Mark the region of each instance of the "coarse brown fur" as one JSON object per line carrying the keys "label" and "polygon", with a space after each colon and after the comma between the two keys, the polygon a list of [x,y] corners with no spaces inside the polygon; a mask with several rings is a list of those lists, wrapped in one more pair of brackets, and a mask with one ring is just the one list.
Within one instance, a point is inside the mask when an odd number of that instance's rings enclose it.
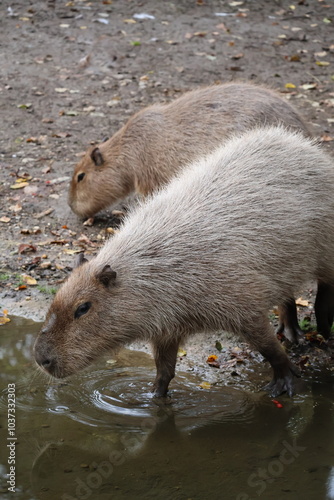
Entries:
{"label": "coarse brown fur", "polygon": [[155,104],[144,109],[136,114],[114,135],[108,140],[89,150],[75,168],[69,191],[69,204],[74,212],[81,217],[90,217],[125,197],[134,191],[146,196],[166,183],[186,165],[199,157],[211,152],[226,141],[232,134],[241,133],[255,126],[274,125],[282,124],[292,129],[301,131],[308,137],[309,130],[298,112],[276,92],[263,86],[239,82],[206,87],[189,92],[168,104]]}
{"label": "coarse brown fur", "polygon": [[[120,231],[108,241],[95,258],[78,266],[58,292],[49,310],[44,328],[36,341],[35,354],[37,362],[53,375],[63,377],[83,368],[103,353],[137,339],[147,339],[153,344],[157,371],[155,390],[158,395],[165,395],[170,381],[174,375],[177,348],[181,339],[196,332],[224,329],[244,336],[272,365],[275,375],[270,387],[275,395],[285,391],[292,395],[296,371],[276,338],[268,319],[268,310],[275,304],[284,304],[308,280],[317,279],[333,291],[334,279],[334,172],[332,160],[316,145],[299,134],[273,127],[255,130],[234,138],[213,153],[193,163],[166,187],[129,215]],[[326,295],[319,309],[326,324],[333,320],[333,308]]]}

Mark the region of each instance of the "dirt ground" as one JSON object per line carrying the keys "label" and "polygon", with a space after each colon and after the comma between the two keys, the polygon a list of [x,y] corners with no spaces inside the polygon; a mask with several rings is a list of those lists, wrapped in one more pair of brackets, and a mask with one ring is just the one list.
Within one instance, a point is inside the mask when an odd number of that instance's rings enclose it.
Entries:
{"label": "dirt ground", "polygon": [[94,254],[109,235],[108,229],[120,222],[108,212],[101,213],[92,227],[85,226],[70,210],[67,204],[67,190],[73,167],[87,147],[116,132],[133,113],[154,102],[168,102],[186,91],[205,85],[239,79],[265,83],[277,89],[300,110],[329,151],[334,150],[334,4],[330,0],[230,1],[204,0],[156,1],[106,0],[102,1],[68,0],[31,1],[23,0],[3,0],[1,7],[1,76],[0,87],[2,124],[0,150],[0,208],[0,286],[0,307],[8,307],[10,314],[19,312],[42,319],[47,305],[56,289],[70,271],[76,254],[84,249],[87,254]]}

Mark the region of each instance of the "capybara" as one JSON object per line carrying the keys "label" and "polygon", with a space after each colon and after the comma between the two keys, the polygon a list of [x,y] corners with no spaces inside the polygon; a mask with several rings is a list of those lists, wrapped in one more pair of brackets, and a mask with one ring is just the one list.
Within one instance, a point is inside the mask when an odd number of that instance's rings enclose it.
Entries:
{"label": "capybara", "polygon": [[[268,311],[274,304],[284,304],[305,282],[315,278],[333,290],[334,280],[334,170],[332,160],[309,139],[280,127],[255,129],[232,139],[213,153],[194,162],[164,188],[128,215],[122,227],[89,262],[82,260],[59,290],[48,312],[45,324],[36,341],[35,356],[38,364],[55,377],[65,377],[85,367],[102,354],[137,339],[146,339],[152,343],[157,370],[155,393],[159,396],[166,395],[169,383],[174,376],[177,352],[180,341],[192,333],[223,329],[241,335],[270,362],[275,376],[269,386],[274,397],[286,391],[291,396],[294,390],[294,378],[299,372],[288,359],[269,322]],[[323,322],[331,322],[333,311],[325,293],[322,305]]]}
{"label": "capybara", "polygon": [[96,213],[122,199],[134,191],[143,195],[151,194],[155,189],[165,184],[185,166],[200,156],[210,153],[235,133],[241,133],[258,125],[276,125],[281,124],[295,130],[301,130],[304,135],[310,135],[308,128],[299,114],[290,104],[271,89],[250,83],[232,82],[191,91],[168,104],[154,104],[135,114],[114,136],[89,150],[75,168],[69,191],[69,205],[76,214],[82,217],[93,217]]}

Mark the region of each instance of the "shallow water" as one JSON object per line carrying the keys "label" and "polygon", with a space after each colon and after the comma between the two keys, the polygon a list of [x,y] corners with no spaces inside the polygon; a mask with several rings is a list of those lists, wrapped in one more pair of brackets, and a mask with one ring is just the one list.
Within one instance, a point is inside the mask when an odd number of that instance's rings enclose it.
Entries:
{"label": "shallow water", "polygon": [[[51,381],[36,370],[31,352],[39,324],[14,317],[11,323],[0,327],[0,361],[1,367],[0,426],[0,498],[55,500],[89,499],[96,500],[150,499],[173,500],[247,500],[261,498],[267,500],[334,499],[334,415],[333,398],[334,374],[329,368],[305,375],[306,387],[304,393],[291,399],[279,398],[284,408],[277,408],[265,393],[247,390],[238,386],[213,386],[208,390],[199,389],[200,379],[194,374],[179,371],[172,385],[171,399],[165,404],[151,398],[150,387],[155,371],[151,356],[126,349],[114,360],[103,360],[76,376],[65,381]],[[7,385],[15,382],[16,405],[15,452],[16,493],[8,492],[7,475],[9,471],[8,457],[10,453],[7,424]]]}

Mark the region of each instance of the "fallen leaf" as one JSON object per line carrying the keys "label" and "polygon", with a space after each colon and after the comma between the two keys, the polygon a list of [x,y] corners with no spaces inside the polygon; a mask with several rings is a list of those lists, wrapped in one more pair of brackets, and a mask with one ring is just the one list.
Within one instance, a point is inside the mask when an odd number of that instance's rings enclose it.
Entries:
{"label": "fallen leaf", "polygon": [[305,334],[306,339],[311,342],[318,342],[321,344],[325,342],[325,341],[324,337],[316,332],[309,332]]}
{"label": "fallen leaf", "polygon": [[179,349],[177,353],[177,357],[185,357],[187,354],[186,350],[182,349]]}
{"label": "fallen leaf", "polygon": [[203,381],[203,383],[202,381],[199,385],[200,388],[205,389],[207,390],[211,388],[211,384],[208,382]]}
{"label": "fallen leaf", "polygon": [[218,358],[218,356],[216,355],[209,355],[206,361],[207,363],[211,363],[217,360]]}
{"label": "fallen leaf", "polygon": [[22,212],[22,206],[18,203],[15,205],[11,205],[8,207],[9,211],[16,213],[20,212],[21,210]]}
{"label": "fallen leaf", "polygon": [[84,68],[88,66],[90,62],[91,56],[91,54],[89,54],[83,57],[79,60],[79,66],[80,68]]}
{"label": "fallen leaf", "polygon": [[326,61],[316,61],[316,64],[319,66],[329,66],[330,63]]}
{"label": "fallen leaf", "polygon": [[15,182],[18,183],[30,181],[32,178],[32,177],[28,175],[30,174],[25,174],[21,177],[18,177]]}
{"label": "fallen leaf", "polygon": [[23,109],[27,109],[31,108],[32,104],[31,103],[27,103],[25,104],[21,104],[17,106],[18,108]]}
{"label": "fallen leaf", "polygon": [[334,137],[332,137],[326,134],[325,134],[321,137],[321,141],[325,142],[329,142],[334,140]]}
{"label": "fallen leaf", "polygon": [[316,52],[313,54],[317,57],[325,57],[328,53],[326,51],[322,51],[320,52]]}
{"label": "fallen leaf", "polygon": [[44,261],[46,262],[41,262],[43,263],[39,264],[39,268],[44,269],[50,269],[52,267],[52,263],[49,261]]}
{"label": "fallen leaf", "polygon": [[136,21],[133,19],[124,19],[123,22],[129,24],[136,24]]}
{"label": "fallen leaf", "polygon": [[27,182],[20,182],[22,183],[17,183],[13,185],[10,186],[10,189],[22,189],[26,187],[27,186],[29,186],[29,183]]}
{"label": "fallen leaf", "polygon": [[245,56],[244,55],[243,53],[239,53],[234,55],[233,56],[232,54],[231,59],[237,60]]}
{"label": "fallen leaf", "polygon": [[50,208],[38,214],[34,215],[34,218],[39,219],[52,213],[55,210],[52,208]]}
{"label": "fallen leaf", "polygon": [[301,55],[295,54],[291,56],[290,56],[289,60],[292,62],[300,62],[300,56]]}
{"label": "fallen leaf", "polygon": [[303,84],[299,86],[305,90],[312,90],[316,88],[317,88],[318,84],[316,83],[313,83],[309,84]]}
{"label": "fallen leaf", "polygon": [[71,134],[68,132],[60,132],[52,134],[52,137],[60,138],[64,138],[71,137]]}
{"label": "fallen leaf", "polygon": [[298,305],[304,307],[308,307],[310,305],[309,301],[302,299],[302,297],[301,297],[296,300],[296,305]]}
{"label": "fallen leaf", "polygon": [[0,325],[3,325],[11,321],[10,318],[6,317],[7,316],[4,316],[0,317]]}
{"label": "fallen leaf", "polygon": [[285,86],[285,88],[291,89],[296,88],[296,87],[297,86],[292,83],[286,83]]}
{"label": "fallen leaf", "polygon": [[5,223],[9,223],[10,221],[10,217],[4,216],[3,215],[0,219],[0,222]]}
{"label": "fallen leaf", "polygon": [[66,116],[77,116],[79,113],[78,112],[73,110],[68,110],[70,111],[65,111],[64,114]]}
{"label": "fallen leaf", "polygon": [[19,254],[21,254],[31,252],[36,252],[37,250],[38,249],[34,246],[30,244],[25,244],[23,243],[19,245],[18,250]]}
{"label": "fallen leaf", "polygon": [[55,245],[64,245],[68,244],[70,240],[62,239],[58,239],[60,240],[54,240],[50,241],[50,244]]}
{"label": "fallen leaf", "polygon": [[72,255],[83,252],[81,248],[78,249],[65,249],[64,248],[63,253],[70,255]]}
{"label": "fallen leaf", "polygon": [[220,352],[222,351],[222,344],[217,340],[215,344],[216,349]]}
{"label": "fallen leaf", "polygon": [[22,275],[22,279],[27,285],[31,285],[32,286],[37,285],[37,283],[36,279],[28,275]]}

